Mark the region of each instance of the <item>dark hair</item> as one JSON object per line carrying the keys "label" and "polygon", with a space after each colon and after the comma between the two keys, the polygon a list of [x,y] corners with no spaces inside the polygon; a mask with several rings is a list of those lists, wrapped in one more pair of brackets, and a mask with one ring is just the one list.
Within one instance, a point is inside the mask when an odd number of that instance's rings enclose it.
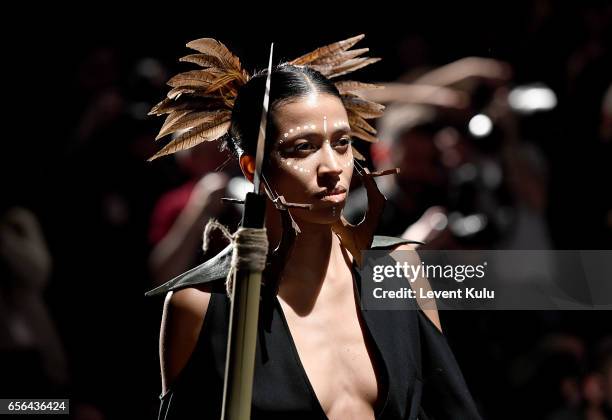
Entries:
{"label": "dark hair", "polygon": [[[255,156],[257,138],[259,130],[267,72],[266,69],[255,74],[239,91],[233,109],[230,130],[223,144],[223,148],[228,149],[236,158],[244,153]],[[281,103],[304,97],[313,92],[330,94],[340,99],[342,99],[334,83],[317,71],[305,66],[296,66],[288,64],[282,64],[272,69],[269,109],[272,110]],[[267,146],[271,141],[272,135],[276,130],[269,118],[267,126],[266,140]]]}

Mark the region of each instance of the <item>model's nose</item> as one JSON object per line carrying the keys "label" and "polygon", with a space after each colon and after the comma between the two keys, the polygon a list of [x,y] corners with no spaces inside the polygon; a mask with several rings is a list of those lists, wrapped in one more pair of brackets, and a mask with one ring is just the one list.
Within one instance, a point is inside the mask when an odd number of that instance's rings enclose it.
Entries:
{"label": "model's nose", "polygon": [[325,141],[320,151],[321,153],[321,161],[319,167],[319,174],[324,175],[340,175],[343,171],[342,167],[339,161],[337,155],[332,148],[329,141]]}

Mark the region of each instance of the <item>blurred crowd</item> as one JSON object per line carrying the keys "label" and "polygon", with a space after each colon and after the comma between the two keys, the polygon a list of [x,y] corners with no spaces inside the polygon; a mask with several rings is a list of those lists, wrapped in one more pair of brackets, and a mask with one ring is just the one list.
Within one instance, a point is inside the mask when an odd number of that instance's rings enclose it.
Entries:
{"label": "blurred crowd", "polygon": [[[221,197],[242,198],[247,187],[235,162],[211,143],[148,164],[147,159],[160,147],[154,140],[161,123],[146,114],[164,93],[184,39],[176,35],[176,42],[160,55],[142,56],[139,51],[126,51],[121,43],[92,45],[77,56],[69,73],[68,100],[57,104],[58,136],[42,156],[25,144],[2,155],[3,194],[0,213],[0,397],[71,397],[71,411],[76,419],[154,418],[158,408],[159,378],[157,346],[161,301],[144,298],[145,291],[200,263],[226,245],[218,236],[205,255],[201,249],[204,224],[214,217],[235,230],[242,210]],[[442,60],[432,58],[440,43],[428,44],[427,36],[415,33],[384,40],[387,50],[391,44],[397,57],[379,78],[387,88],[363,93],[387,106],[385,116],[377,122],[379,142],[369,148],[356,144],[371,168],[400,168],[399,175],[376,180],[388,200],[378,233],[426,242],[422,249],[610,249],[612,244],[612,195],[608,184],[612,177],[612,6],[604,1],[566,7],[547,1],[537,1],[523,8],[524,30],[512,40],[516,50],[499,56],[465,56]],[[453,312],[440,314],[446,333],[485,419],[612,419],[612,315],[604,312]],[[344,215],[355,223],[361,219],[368,203],[356,176]],[[378,34],[368,46],[376,52]],[[191,37],[207,36],[205,27]]]}

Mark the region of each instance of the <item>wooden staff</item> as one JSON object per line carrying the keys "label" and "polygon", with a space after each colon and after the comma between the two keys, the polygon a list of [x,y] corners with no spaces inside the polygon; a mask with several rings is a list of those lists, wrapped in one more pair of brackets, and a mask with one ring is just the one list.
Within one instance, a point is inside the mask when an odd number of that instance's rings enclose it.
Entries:
{"label": "wooden staff", "polygon": [[[234,273],[230,321],[228,339],[221,420],[249,420],[252,402],[252,393],[257,336],[262,271],[240,269]],[[270,49],[269,64],[255,159],[254,191],[247,193],[243,212],[242,227],[246,228],[263,230],[265,218],[266,195],[260,193],[260,185],[262,177],[262,170],[271,81],[273,49],[273,43]],[[263,247],[257,252],[262,252],[264,261],[267,253],[267,247]],[[234,246],[234,253],[240,247]]]}

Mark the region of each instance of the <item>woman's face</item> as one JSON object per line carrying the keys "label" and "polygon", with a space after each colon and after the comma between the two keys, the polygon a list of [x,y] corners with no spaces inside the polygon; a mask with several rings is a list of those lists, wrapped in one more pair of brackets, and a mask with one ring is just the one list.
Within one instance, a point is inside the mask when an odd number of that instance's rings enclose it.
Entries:
{"label": "woman's face", "polygon": [[312,210],[291,209],[294,219],[312,223],[332,223],[337,221],[345,204],[351,180],[353,168],[353,157],[349,133],[350,129],[347,114],[341,100],[332,95],[313,93],[308,96],[294,101],[282,103],[274,108],[271,115],[275,129],[273,142],[270,155],[269,180],[276,193],[283,196],[290,202],[312,204]]}

